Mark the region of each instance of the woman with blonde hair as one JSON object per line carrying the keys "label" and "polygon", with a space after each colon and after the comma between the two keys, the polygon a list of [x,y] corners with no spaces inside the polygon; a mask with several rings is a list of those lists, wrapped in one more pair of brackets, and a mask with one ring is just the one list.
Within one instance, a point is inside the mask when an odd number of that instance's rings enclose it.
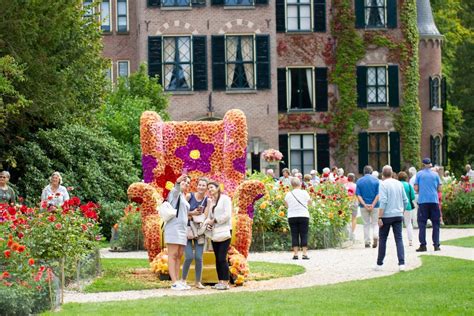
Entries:
{"label": "woman with blonde hair", "polygon": [[53,172],[49,179],[49,184],[43,190],[41,196],[42,207],[47,208],[51,207],[56,208],[62,206],[64,202],[70,199],[69,194],[66,187],[62,186],[62,177],[60,173],[56,171],[57,172]]}

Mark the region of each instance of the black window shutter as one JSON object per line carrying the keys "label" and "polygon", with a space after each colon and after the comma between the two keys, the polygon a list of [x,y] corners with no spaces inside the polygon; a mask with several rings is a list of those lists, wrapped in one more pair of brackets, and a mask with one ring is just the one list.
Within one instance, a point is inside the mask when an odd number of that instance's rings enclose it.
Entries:
{"label": "black window shutter", "polygon": [[212,45],[212,62],[213,90],[225,90],[226,86],[225,69],[225,36],[215,36],[211,37]]}
{"label": "black window shutter", "polygon": [[193,36],[193,81],[194,85],[193,87],[195,91],[204,91],[208,89],[207,68],[207,43],[206,36]]}
{"label": "black window shutter", "polygon": [[159,7],[161,4],[161,0],[149,0],[147,1],[148,7]]}
{"label": "black window shutter", "polygon": [[388,68],[388,72],[389,94],[389,106],[392,107],[399,107],[399,81],[398,66],[396,65],[389,65]]}
{"label": "black window shutter", "polygon": [[357,66],[357,101],[358,107],[364,108],[367,107],[367,90],[366,86],[367,82],[367,67],[363,66]]}
{"label": "black window shutter", "polygon": [[368,133],[364,132],[360,132],[362,133],[359,133],[358,148],[358,155],[359,173],[363,174],[363,170],[366,165],[368,165]]}
{"label": "black window shutter", "polygon": [[270,68],[270,40],[269,35],[256,35],[256,57],[257,85],[257,89],[271,89]]}
{"label": "black window shutter", "polygon": [[278,97],[278,111],[281,112],[287,112],[288,107],[287,106],[287,93],[286,74],[287,70],[284,68],[278,68],[277,71],[277,75]]}
{"label": "black window shutter", "polygon": [[325,0],[313,0],[314,20],[314,27],[314,32],[326,32],[326,9]]}
{"label": "black window shutter", "polygon": [[328,111],[328,87],[327,68],[323,67],[324,68],[315,68],[315,77],[316,81],[315,85],[316,99],[316,111]]}
{"label": "black window shutter", "polygon": [[224,5],[224,0],[211,0],[211,5]]}
{"label": "black window shutter", "polygon": [[447,108],[447,86],[446,77],[443,77],[441,80],[441,106],[445,111]]}
{"label": "black window shutter", "polygon": [[434,137],[430,135],[430,157],[432,162],[434,162],[434,156],[435,156],[434,154],[435,150]]}
{"label": "black window shutter", "polygon": [[442,165],[446,167],[448,166],[448,137],[446,134],[443,138],[442,149]]}
{"label": "black window shutter", "polygon": [[316,135],[317,157],[317,168],[318,172],[322,173],[322,169],[330,166],[329,135],[327,134],[318,134]]}
{"label": "black window shutter", "polygon": [[279,164],[280,172],[281,174],[281,170],[284,168],[288,167],[289,148],[288,147],[288,135],[286,134],[280,134],[279,137],[279,150],[283,155],[283,157]]}
{"label": "black window shutter", "polygon": [[162,36],[149,36],[148,39],[148,73],[150,77],[159,76],[158,82],[162,85]]}
{"label": "black window shutter", "polygon": [[260,5],[264,5],[268,4],[268,0],[255,0],[255,4]]}
{"label": "black window shutter", "polygon": [[358,28],[365,28],[365,17],[364,6],[365,8],[364,1],[366,0],[355,0],[355,27]]}
{"label": "black window shutter", "polygon": [[397,0],[387,0],[387,27],[390,28],[397,28]]}
{"label": "black window shutter", "polygon": [[432,77],[429,77],[429,109],[432,109],[434,105],[433,104],[433,92],[434,88],[433,83],[434,81]]}
{"label": "black window shutter", "polygon": [[275,0],[276,2],[276,32],[284,32],[286,31],[285,14],[285,0]]}
{"label": "black window shutter", "polygon": [[393,171],[398,172],[399,172],[401,168],[400,157],[400,136],[398,132],[390,132],[389,136],[390,140],[390,164],[392,167]]}

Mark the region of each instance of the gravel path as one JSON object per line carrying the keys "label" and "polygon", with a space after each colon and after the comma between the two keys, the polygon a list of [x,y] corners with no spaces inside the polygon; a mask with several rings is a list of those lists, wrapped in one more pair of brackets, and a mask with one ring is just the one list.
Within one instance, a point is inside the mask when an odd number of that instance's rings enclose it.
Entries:
{"label": "gravel path", "polygon": [[[305,266],[306,272],[302,274],[290,277],[261,281],[249,281],[242,287],[231,288],[231,292],[256,291],[298,288],[338,283],[347,281],[368,279],[398,273],[398,268],[395,244],[391,233],[387,242],[387,253],[382,271],[374,271],[378,249],[364,248],[362,228],[360,224],[357,229],[357,242],[346,248],[338,249],[315,250],[309,251],[310,260],[292,260],[290,252],[278,252],[252,253],[248,256],[250,261],[262,261],[278,263],[290,263]],[[174,291],[167,289],[160,289],[133,291],[92,293],[65,292],[64,303],[75,302],[82,303],[142,299],[154,297],[175,296],[182,296],[223,293],[228,291],[217,292],[209,288],[204,290]],[[438,255],[470,260],[474,260],[474,249],[449,246],[441,246],[442,250],[435,253],[431,244],[423,255]],[[407,270],[415,269],[421,265],[420,254],[415,252],[418,243],[411,247],[405,247],[405,257]],[[474,236],[474,229],[442,229],[441,234],[442,241],[469,236]],[[147,258],[146,252],[140,252],[112,253],[103,248],[100,255],[104,258]],[[430,243],[431,230],[427,230],[427,236]],[[408,245],[407,239],[403,241]],[[406,235],[404,231],[404,239]]]}

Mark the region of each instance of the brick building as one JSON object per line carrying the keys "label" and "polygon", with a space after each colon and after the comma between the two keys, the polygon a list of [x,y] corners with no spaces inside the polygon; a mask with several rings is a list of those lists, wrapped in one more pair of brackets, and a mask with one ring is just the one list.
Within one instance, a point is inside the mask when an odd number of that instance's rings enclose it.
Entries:
{"label": "brick building", "polygon": [[[260,153],[267,148],[280,148],[287,166],[307,172],[334,164],[334,156],[327,130],[319,127],[305,127],[281,124],[296,114],[318,122],[331,110],[331,100],[338,97],[338,88],[328,81],[330,66],[327,56],[334,50],[334,40],[329,29],[333,15],[332,0],[104,0],[101,4],[102,28],[104,32],[104,55],[112,60],[110,75],[112,80],[135,71],[140,63],[147,61],[150,75],[158,75],[165,91],[171,95],[169,111],[173,120],[193,120],[221,118],[228,109],[239,108],[247,114],[249,132],[248,167],[254,169],[266,168],[265,162],[260,160]],[[393,115],[404,101],[400,99],[401,79],[398,63],[388,59],[388,49],[368,47],[365,56],[354,66],[357,76],[358,106],[368,109],[370,118],[368,130],[359,131],[359,152],[351,164],[345,166],[346,170],[357,171],[367,162],[379,170],[387,162],[400,169],[400,137],[394,126]],[[439,165],[443,165],[446,142],[443,136],[442,113],[444,80],[441,75],[441,36],[433,21],[429,0],[417,0],[418,15],[420,70],[419,98],[423,124],[421,146],[421,156],[430,156]],[[385,32],[396,38],[402,38],[400,27],[400,0],[354,0],[353,5],[357,30],[362,34],[376,30]]]}

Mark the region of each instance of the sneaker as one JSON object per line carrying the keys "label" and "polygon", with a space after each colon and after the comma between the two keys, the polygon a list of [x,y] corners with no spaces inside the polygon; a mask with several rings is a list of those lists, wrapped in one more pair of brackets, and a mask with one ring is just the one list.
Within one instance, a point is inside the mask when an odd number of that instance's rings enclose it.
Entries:
{"label": "sneaker", "polygon": [[383,269],[383,265],[377,265],[374,267],[374,271],[382,271]]}
{"label": "sneaker", "polygon": [[402,272],[406,271],[406,267],[403,263],[402,265],[399,265],[399,271]]}
{"label": "sneaker", "polygon": [[427,250],[426,245],[420,245],[420,246],[417,250],[416,248],[416,252],[426,252]]}
{"label": "sneaker", "polygon": [[309,260],[310,259],[307,255],[303,255],[302,258],[304,260]]}
{"label": "sneaker", "polygon": [[175,282],[175,283],[171,285],[171,290],[180,291],[181,291],[186,289],[184,288],[182,283],[178,282]]}
{"label": "sneaker", "polygon": [[440,246],[435,246],[434,249],[434,251],[441,251]]}
{"label": "sneaker", "polygon": [[181,285],[182,286],[184,290],[189,290],[192,288],[184,281],[180,281]]}
{"label": "sneaker", "polygon": [[373,242],[372,248],[377,248],[378,240],[379,239],[375,238],[374,237]]}
{"label": "sneaker", "polygon": [[370,248],[371,244],[370,246],[370,242],[366,242],[365,244],[365,248]]}
{"label": "sneaker", "polygon": [[229,290],[229,286],[228,285],[223,283],[220,283],[216,285],[215,289],[218,290]]}
{"label": "sneaker", "polygon": [[294,260],[298,260],[300,258],[296,255],[295,255],[291,258]]}

